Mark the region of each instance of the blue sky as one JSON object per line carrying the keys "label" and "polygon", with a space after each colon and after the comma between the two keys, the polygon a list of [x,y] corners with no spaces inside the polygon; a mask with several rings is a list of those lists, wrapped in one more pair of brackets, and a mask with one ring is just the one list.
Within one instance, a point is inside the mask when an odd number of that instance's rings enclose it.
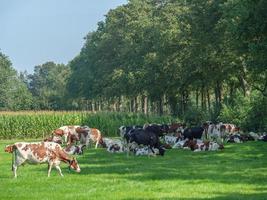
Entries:
{"label": "blue sky", "polygon": [[19,71],[27,70],[31,74],[35,66],[48,61],[53,61],[57,63],[62,63],[66,64],[79,53],[84,43],[84,36],[91,31],[96,30],[98,22],[105,19],[104,15],[111,9],[113,9],[120,5],[127,3],[127,0],[0,0],[0,51],[9,57],[15,69]]}

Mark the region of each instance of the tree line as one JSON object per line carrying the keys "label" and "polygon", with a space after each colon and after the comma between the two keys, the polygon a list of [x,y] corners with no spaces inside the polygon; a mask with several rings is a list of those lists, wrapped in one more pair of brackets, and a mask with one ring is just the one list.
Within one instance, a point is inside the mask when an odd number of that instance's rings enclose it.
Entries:
{"label": "tree line", "polygon": [[[118,7],[108,12],[104,21],[99,22],[97,30],[86,35],[84,44],[78,56],[65,65],[48,62],[35,67],[33,74],[21,73],[17,79],[21,84],[20,90],[25,92],[24,103],[18,99],[11,100],[1,99],[0,108],[7,109],[83,109],[95,111],[106,110],[123,111],[164,114],[171,114],[178,117],[182,120],[196,122],[206,119],[230,121],[241,125],[258,129],[267,129],[267,22],[267,3],[263,0],[129,0],[127,4]],[[1,54],[1,71],[3,66],[11,64],[7,57]],[[5,104],[4,100],[15,104]],[[22,105],[15,105],[18,100]],[[10,90],[4,89],[1,93]]]}

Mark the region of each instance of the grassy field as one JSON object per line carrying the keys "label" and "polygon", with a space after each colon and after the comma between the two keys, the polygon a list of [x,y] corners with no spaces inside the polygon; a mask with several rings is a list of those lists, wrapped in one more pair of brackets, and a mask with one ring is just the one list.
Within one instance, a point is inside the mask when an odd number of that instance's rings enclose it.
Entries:
{"label": "grassy field", "polygon": [[[19,168],[18,173],[18,178],[14,180],[11,170],[11,154],[6,153],[2,150],[0,154],[0,199],[69,199],[73,200],[77,199],[99,199],[114,200],[122,199],[126,200],[135,199],[163,199],[170,200],[179,199],[194,200],[203,199],[228,200],[249,199],[253,200],[262,199],[267,199],[267,143],[261,142],[249,142],[242,144],[228,144],[223,151],[215,152],[193,152],[186,150],[169,149],[164,157],[136,157],[132,156],[128,157],[124,154],[110,154],[104,149],[90,149],[86,151],[84,155],[78,156],[78,160],[81,168],[81,173],[69,172],[66,164],[62,163],[61,166],[64,176],[63,178],[58,175],[55,169],[52,170],[51,178],[47,178],[47,165],[26,165]],[[3,149],[5,145],[15,141],[2,140],[0,143],[0,148]]]}

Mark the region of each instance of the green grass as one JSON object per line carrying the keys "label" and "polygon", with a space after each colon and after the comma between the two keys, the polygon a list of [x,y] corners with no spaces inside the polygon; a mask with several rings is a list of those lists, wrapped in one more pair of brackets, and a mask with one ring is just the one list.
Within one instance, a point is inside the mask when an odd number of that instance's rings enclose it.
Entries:
{"label": "green grass", "polygon": [[[227,144],[223,151],[215,152],[193,152],[186,150],[179,150],[175,149],[167,151],[165,157],[136,157],[132,156],[128,157],[124,154],[110,154],[104,149],[90,149],[86,151],[84,155],[78,157],[82,173],[68,172],[67,165],[62,162],[61,166],[64,176],[62,179],[53,168],[51,177],[47,179],[47,165],[26,165],[18,169],[18,178],[14,180],[11,170],[11,154],[0,151],[0,199],[69,199],[73,200],[77,199],[96,199],[115,200],[122,199],[126,200],[135,199],[164,199],[168,200],[183,199],[187,200],[210,199],[220,200],[224,199],[228,200],[249,199],[253,200],[262,199],[267,199],[267,143],[261,142],[249,142],[242,144]],[[5,145],[15,141],[0,141],[0,147],[2,150]]]}

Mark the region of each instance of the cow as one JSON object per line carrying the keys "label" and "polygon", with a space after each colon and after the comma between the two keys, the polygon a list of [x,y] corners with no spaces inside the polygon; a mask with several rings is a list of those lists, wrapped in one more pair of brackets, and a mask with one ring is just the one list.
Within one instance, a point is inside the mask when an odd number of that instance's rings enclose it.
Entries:
{"label": "cow", "polygon": [[101,132],[99,132],[101,131],[95,128],[90,128],[88,133],[89,139],[90,140],[95,143],[96,143],[95,148],[96,150],[99,144],[103,145],[103,141]]}
{"label": "cow", "polygon": [[183,133],[184,129],[185,129],[186,125],[185,123],[173,123],[169,125],[169,129],[168,132],[171,133],[175,133],[173,134],[179,133]]}
{"label": "cow", "polygon": [[137,129],[143,129],[143,126],[138,125],[135,125],[131,126],[120,126],[118,130],[119,130],[119,136],[122,138],[124,138],[125,134],[127,134],[131,131]]}
{"label": "cow", "polygon": [[72,155],[79,154],[77,155],[82,155],[85,147],[87,147],[83,144],[78,144],[80,145],[69,145],[64,149],[67,154]]}
{"label": "cow", "polygon": [[267,134],[266,133],[262,133],[264,134],[260,136],[259,139],[261,141],[267,142]]}
{"label": "cow", "polygon": [[168,133],[169,129],[169,126],[166,124],[145,124],[143,127],[144,130],[155,133],[158,137],[160,137],[164,136],[164,134]]}
{"label": "cow", "polygon": [[187,143],[188,139],[184,139],[186,140],[180,140],[175,143],[172,147],[173,148],[182,148],[187,146]]}
{"label": "cow", "polygon": [[119,153],[124,151],[124,149],[123,142],[121,140],[117,139],[103,138],[103,143],[105,147],[106,147],[108,152],[112,153],[116,153],[114,152]]}
{"label": "cow", "polygon": [[154,151],[153,153],[150,148],[147,146],[143,147],[139,147],[134,150],[136,156],[146,155],[151,156],[157,156],[155,155],[159,154],[159,150],[157,148],[153,148],[153,152]]}
{"label": "cow", "polygon": [[73,125],[71,126],[63,126],[54,130],[52,133],[54,136],[58,136],[63,137],[65,142],[68,144],[70,143],[69,139],[71,136],[75,136],[78,141],[79,135],[79,133],[84,133],[85,131],[89,131],[89,127],[87,126]]}
{"label": "cow", "polygon": [[173,145],[177,142],[178,138],[178,137],[166,135],[165,134],[164,139],[165,144]]}
{"label": "cow", "polygon": [[184,139],[188,139],[187,138],[191,140],[194,139],[201,139],[204,131],[204,128],[202,127],[195,127],[191,128],[186,128],[183,133]]}
{"label": "cow", "polygon": [[147,130],[139,129],[135,129],[128,135],[127,144],[128,148],[127,152],[129,152],[129,147],[131,144],[132,143],[137,143],[137,145],[142,145],[149,146],[149,147],[154,154],[154,152],[153,147],[159,149],[159,155],[163,156],[165,151],[165,150],[160,144],[159,140],[159,136],[155,133]]}
{"label": "cow", "polygon": [[53,135],[49,137],[44,139],[43,141],[46,142],[54,142],[60,144],[62,144],[62,138],[59,136]]}
{"label": "cow", "polygon": [[18,167],[26,162],[30,164],[33,164],[48,163],[48,177],[50,177],[51,170],[54,165],[62,177],[63,175],[59,166],[61,161],[66,163],[69,164],[69,167],[77,172],[81,171],[77,161],[75,158],[70,158],[68,155],[62,148],[59,144],[52,142],[34,142],[30,143],[24,142],[18,142],[14,144],[6,146],[5,151],[5,152],[12,153],[13,156],[12,161],[12,170],[14,174],[14,177],[17,178],[17,171]]}
{"label": "cow", "polygon": [[228,135],[226,138],[226,142],[229,143],[242,143],[246,140],[244,140],[245,138],[239,134],[231,134],[233,135]]}
{"label": "cow", "polygon": [[215,142],[207,141],[196,140],[192,139],[194,140],[189,140],[187,144],[187,145],[191,150],[195,152],[202,151],[216,151],[220,149],[223,149],[224,148],[223,145],[221,145]]}

